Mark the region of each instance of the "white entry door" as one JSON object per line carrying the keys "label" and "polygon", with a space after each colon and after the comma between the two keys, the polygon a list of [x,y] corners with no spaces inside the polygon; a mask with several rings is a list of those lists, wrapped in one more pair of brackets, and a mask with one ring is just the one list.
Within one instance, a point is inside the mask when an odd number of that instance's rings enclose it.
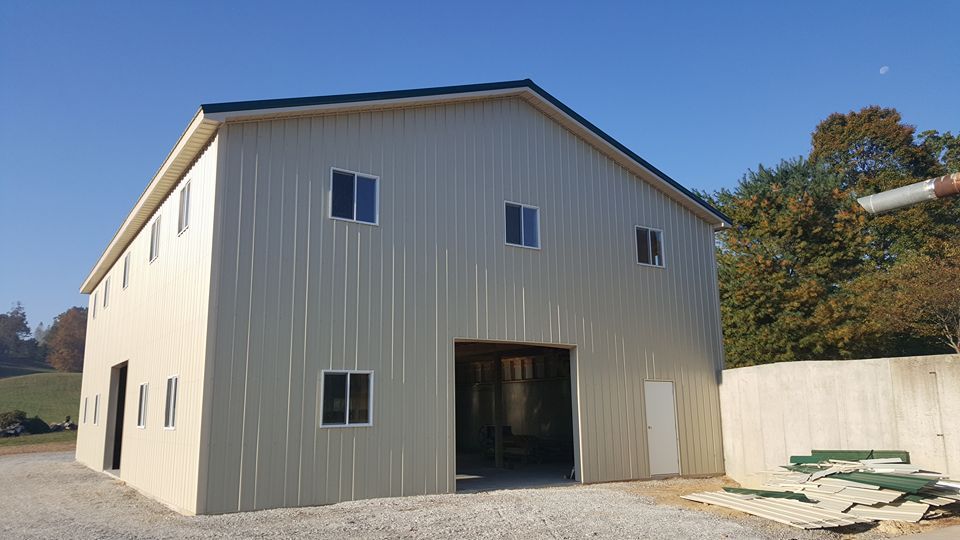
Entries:
{"label": "white entry door", "polygon": [[666,381],[644,381],[645,404],[650,468],[650,475],[664,475],[679,474],[679,456],[674,387],[674,383]]}

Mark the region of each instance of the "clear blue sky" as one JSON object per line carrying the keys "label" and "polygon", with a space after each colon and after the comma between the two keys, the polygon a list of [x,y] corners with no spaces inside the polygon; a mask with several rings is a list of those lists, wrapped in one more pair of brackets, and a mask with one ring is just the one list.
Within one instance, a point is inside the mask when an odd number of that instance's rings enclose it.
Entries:
{"label": "clear blue sky", "polygon": [[827,114],[875,104],[896,108],[917,128],[960,131],[960,1],[831,2],[630,2],[614,6],[591,1],[567,5],[560,2],[446,2],[418,11],[419,2],[317,2],[289,3],[139,2],[131,3],[6,1],[0,8],[0,218],[4,230],[0,247],[0,311],[18,299],[24,303],[31,323],[48,322],[67,307],[87,303],[76,290],[200,103],[394,89],[530,78],[683,184],[704,190],[734,185],[746,169],[807,153],[811,129]]}

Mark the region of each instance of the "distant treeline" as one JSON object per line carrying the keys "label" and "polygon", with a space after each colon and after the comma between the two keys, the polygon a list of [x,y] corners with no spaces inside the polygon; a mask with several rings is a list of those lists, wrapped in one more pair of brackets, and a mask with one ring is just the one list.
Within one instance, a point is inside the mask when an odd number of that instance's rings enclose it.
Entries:
{"label": "distant treeline", "polygon": [[32,333],[28,324],[26,311],[18,301],[8,312],[0,315],[0,362],[10,365],[47,364],[60,371],[82,371],[87,315],[87,308],[73,307],[58,315],[49,328],[44,328],[42,322]]}

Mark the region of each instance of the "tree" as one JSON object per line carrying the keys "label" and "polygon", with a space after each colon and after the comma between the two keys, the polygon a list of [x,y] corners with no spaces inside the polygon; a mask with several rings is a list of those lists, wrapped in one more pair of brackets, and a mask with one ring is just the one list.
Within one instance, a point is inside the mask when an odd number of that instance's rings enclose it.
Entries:
{"label": "tree", "polygon": [[749,171],[734,191],[722,190],[710,197],[715,205],[733,219],[734,227],[718,236],[718,260],[722,318],[728,362],[734,366],[780,361],[837,357],[853,357],[867,352],[881,341],[865,337],[875,330],[864,315],[854,317],[856,300],[845,287],[870,265],[866,256],[870,239],[861,235],[865,218],[849,191],[842,190],[840,178],[827,167],[802,159],[783,162],[772,170],[761,166],[757,172]]}
{"label": "tree", "polygon": [[36,341],[30,337],[30,331],[25,310],[19,301],[6,314],[0,314],[0,359],[11,361],[28,362],[36,360]]}
{"label": "tree", "polygon": [[[872,106],[844,114],[834,113],[818,125],[812,134],[809,160],[824,164],[841,179],[841,187],[857,197],[899,187],[957,170],[960,165],[960,141],[949,132],[926,131],[917,136],[914,127],[903,123],[900,113],[894,109]],[[871,257],[876,265],[888,268],[893,265],[898,257],[911,254],[919,250],[929,250],[931,240],[936,245],[960,235],[960,203],[955,199],[944,199],[886,214],[868,217],[865,230],[873,240]]]}
{"label": "tree", "polygon": [[47,358],[48,363],[59,371],[82,371],[87,317],[87,308],[74,307],[67,310],[56,317],[46,336]]}
{"label": "tree", "polygon": [[902,332],[938,341],[952,352],[960,354],[960,246],[949,244],[942,247],[944,256],[933,256],[921,252],[898,263],[893,269],[874,280],[873,290],[878,292],[875,296],[879,301],[874,312],[881,323]]}
{"label": "tree", "polygon": [[869,107],[849,113],[829,115],[811,135],[812,147],[809,156],[748,172],[734,190],[722,190],[706,197],[733,219],[734,227],[718,235],[717,252],[723,326],[728,365],[736,366],[779,361],[921,354],[942,351],[942,327],[950,328],[951,298],[948,286],[933,287],[933,270],[952,277],[951,268],[934,265],[931,261],[958,260],[960,254],[950,250],[960,236],[960,199],[939,200],[880,216],[870,216],[855,203],[855,198],[944,174],[960,164],[960,140],[949,132],[925,131],[918,136],[895,109]]}

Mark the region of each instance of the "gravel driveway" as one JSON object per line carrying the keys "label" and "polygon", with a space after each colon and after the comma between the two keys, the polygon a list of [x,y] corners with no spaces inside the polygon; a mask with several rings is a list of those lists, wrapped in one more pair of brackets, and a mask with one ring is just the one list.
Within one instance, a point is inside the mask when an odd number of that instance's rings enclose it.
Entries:
{"label": "gravel driveway", "polygon": [[441,539],[492,538],[810,538],[811,532],[762,526],[759,522],[744,522],[706,512],[653,503],[652,499],[610,485],[557,487],[467,494],[394,498],[342,503],[329,506],[252,512],[214,516],[184,517],[126,487],[123,483],[74,463],[72,453],[52,453],[0,456],[0,507],[5,515],[0,522],[0,538],[270,538],[305,537],[328,538],[418,538]]}

